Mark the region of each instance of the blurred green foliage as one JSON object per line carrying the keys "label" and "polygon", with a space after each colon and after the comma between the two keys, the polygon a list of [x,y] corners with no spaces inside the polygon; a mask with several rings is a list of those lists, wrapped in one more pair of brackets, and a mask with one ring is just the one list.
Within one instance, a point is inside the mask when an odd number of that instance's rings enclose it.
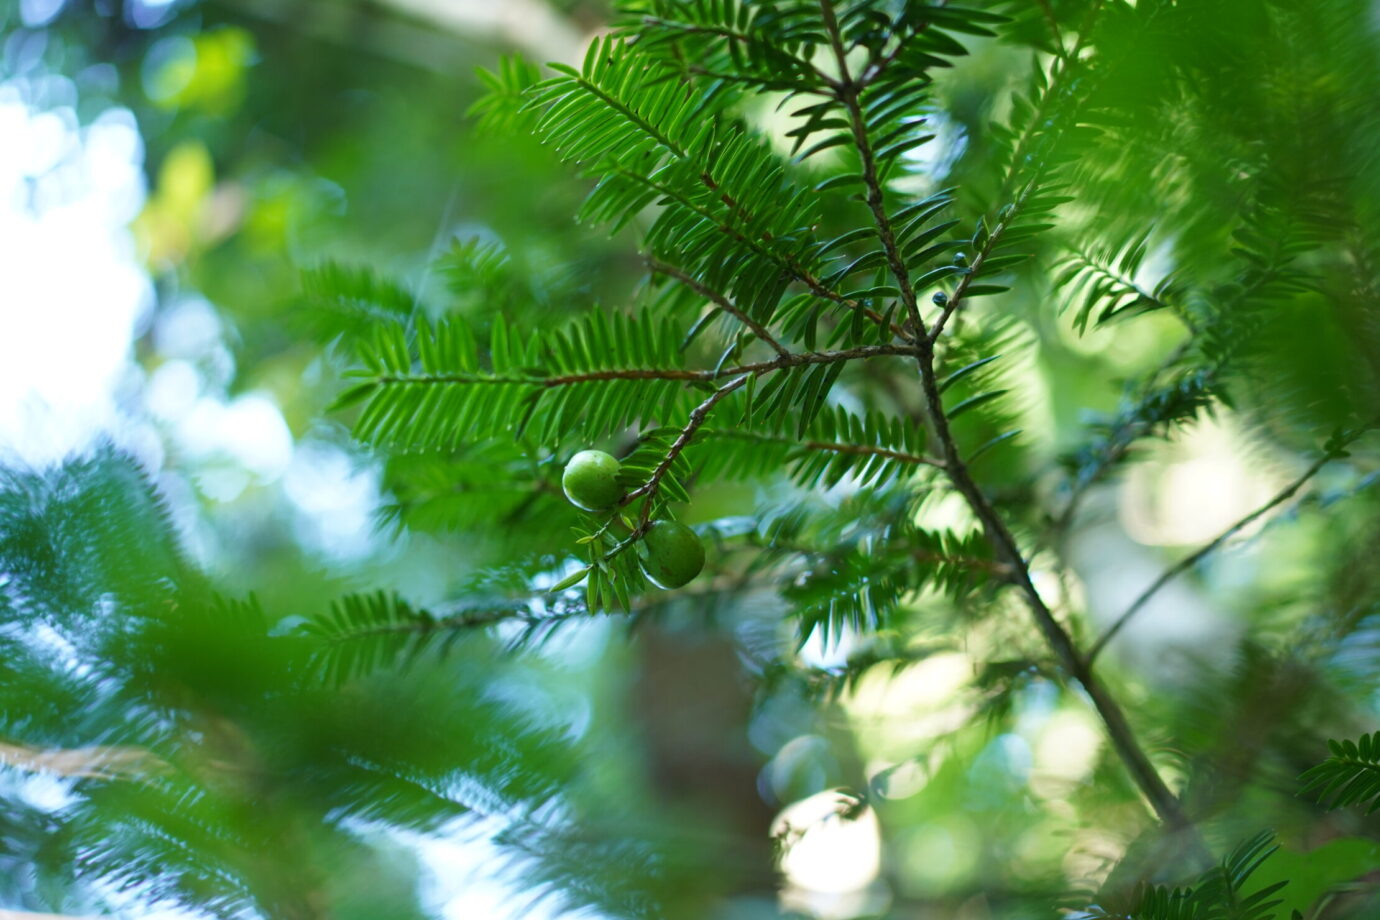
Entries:
{"label": "blurred green foliage", "polygon": [[[434,846],[468,839],[458,861],[501,883],[507,916],[1040,918],[1357,920],[1376,915],[1376,705],[1376,370],[1380,24],[1364,0],[973,0],[969,3],[677,0],[533,5],[514,30],[432,4],[208,2],[155,6],[97,1],[5,10],[4,73],[37,109],[74,102],[83,123],[115,104],[133,110],[145,144],[149,195],[130,231],[160,300],[135,353],[146,382],[179,360],[218,398],[267,393],[292,434],[298,489],[265,476],[227,498],[208,485],[218,471],[163,422],[157,463],[100,445],[52,469],[11,469],[0,484],[0,641],[5,647],[0,733],[0,904],[20,909],[137,916],[155,902],[225,918],[440,917]],[[334,554],[304,528],[302,489],[344,490],[309,458],[330,457],[378,489],[363,550]],[[564,460],[590,445],[618,454],[634,495],[626,527],[572,508],[558,486]],[[707,573],[680,592],[644,585],[635,536],[663,515],[692,524],[709,549]],[[217,344],[189,359],[169,344],[179,310],[213,304]],[[1098,641],[1161,571],[1174,576],[1102,651]],[[1192,824],[1175,828],[1155,781]],[[1127,736],[1159,780],[1137,774]]]}

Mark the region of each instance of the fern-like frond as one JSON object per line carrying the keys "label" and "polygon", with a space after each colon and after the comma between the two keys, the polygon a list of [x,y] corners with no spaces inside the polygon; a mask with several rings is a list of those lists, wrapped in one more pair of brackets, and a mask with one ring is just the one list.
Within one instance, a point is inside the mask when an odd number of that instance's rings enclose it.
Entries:
{"label": "fern-like frond", "polygon": [[477,67],[477,75],[488,91],[471,106],[468,113],[483,129],[498,132],[510,132],[528,120],[525,108],[527,91],[542,78],[539,69],[519,56],[502,56],[496,72]]}
{"label": "fern-like frond", "polygon": [[435,267],[445,280],[447,288],[454,298],[450,309],[467,314],[481,309],[485,314],[502,314],[530,303],[531,292],[519,280],[508,251],[499,242],[478,238],[454,240],[448,251],[440,256]]}
{"label": "fern-like frond", "polygon": [[1147,288],[1135,280],[1150,250],[1151,237],[1147,231],[1137,231],[1129,240],[1099,244],[1087,249],[1074,249],[1054,266],[1053,287],[1064,290],[1069,305],[1077,302],[1073,323],[1080,333],[1085,332],[1090,319],[1096,327],[1118,319],[1169,308],[1173,310],[1182,292],[1182,283],[1174,272],[1167,273]]}
{"label": "fern-like frond", "polygon": [[[0,607],[12,622],[45,619],[53,625],[104,624],[106,616],[95,617],[104,601],[132,605],[123,612],[140,616],[153,612],[147,608],[174,595],[169,578],[190,574],[169,509],[141,466],[106,443],[84,457],[74,457],[44,472],[13,468],[0,470],[0,580],[6,585]],[[82,628],[72,638],[90,638],[95,634]]]}
{"label": "fern-like frond", "polygon": [[817,483],[830,488],[847,478],[857,486],[879,488],[936,462],[925,454],[925,429],[892,415],[874,410],[859,415],[838,407],[825,407],[806,428],[802,435],[748,427],[710,427],[701,432],[705,447],[691,455],[701,476],[753,478],[776,475],[785,469],[792,480],[803,486]]}
{"label": "fern-like frond", "polygon": [[1191,889],[1179,888],[1142,884],[1135,892],[1131,905],[1124,909],[1109,908],[1094,904],[1081,914],[1090,920],[1208,920],[1208,915]]}
{"label": "fern-like frond", "polygon": [[1267,885],[1247,895],[1246,887],[1254,873],[1279,848],[1272,831],[1263,831],[1235,847],[1221,863],[1219,867],[1205,874],[1196,887],[1195,897],[1206,906],[1208,918],[1215,920],[1275,920],[1275,909],[1283,900],[1274,897],[1288,882],[1282,881]]}
{"label": "fern-like frond", "polygon": [[[1005,122],[991,127],[994,146],[993,164],[1000,171],[998,198],[1010,200],[1016,190],[1045,183],[1063,166],[1078,159],[1100,132],[1088,120],[1086,105],[1098,77],[1097,71],[1075,53],[1047,61],[1033,60],[1026,88],[1012,95],[1010,112]],[[1079,33],[1078,41],[1085,44],[1093,38],[1089,27]]]}
{"label": "fern-like frond", "polygon": [[401,454],[390,457],[385,467],[382,485],[387,494],[376,515],[380,526],[396,531],[442,532],[468,528],[530,512],[535,520],[550,520],[546,512],[565,502],[547,466],[533,463],[519,444],[495,440],[466,444],[456,451]]}
{"label": "fern-like frond", "polygon": [[314,641],[311,664],[315,678],[329,685],[342,685],[386,669],[397,669],[428,651],[441,651],[458,641],[468,632],[522,616],[529,609],[523,601],[504,602],[497,599],[485,603],[476,598],[464,608],[440,616],[414,606],[396,595],[384,591],[365,595],[348,595],[336,601],[327,613],[309,620],[302,626],[302,633]]}
{"label": "fern-like frond", "polygon": [[407,450],[453,449],[463,443],[526,432],[539,444],[556,443],[569,439],[596,440],[635,422],[679,419],[688,411],[687,384],[705,380],[706,374],[685,370],[679,346],[683,333],[669,320],[594,311],[563,331],[523,334],[511,329],[501,316],[495,317],[484,356],[468,324],[458,317],[419,323],[413,341],[398,327],[377,328],[361,352],[363,367],[353,375],[364,380],[341,397],[340,405],[364,402],[354,426],[358,438]]}
{"label": "fern-like frond", "polygon": [[[943,531],[928,531],[913,523],[912,496],[864,491],[846,501],[836,513],[820,516],[800,507],[767,522],[761,538],[764,552],[755,565],[779,570],[779,587],[798,621],[798,637],[802,645],[816,630],[825,641],[836,642],[846,631],[869,633],[887,629],[905,599],[927,586],[959,598],[998,577],[1001,571],[981,533],[959,534]],[[866,529],[856,525],[865,514],[870,523]]]}
{"label": "fern-like frond", "polygon": [[1071,472],[1074,501],[1070,503],[1070,510],[1088,488],[1122,466],[1130,456],[1135,445],[1145,438],[1162,435],[1188,424],[1211,410],[1216,400],[1222,397],[1221,378],[1214,368],[1201,369],[1176,369],[1137,383],[1139,392],[1129,386],[1121,406],[1115,414],[1094,419],[1090,426],[1091,437],[1080,448],[1063,458],[1063,463]]}
{"label": "fern-like frond", "polygon": [[580,212],[585,219],[618,227],[655,205],[655,215],[643,238],[650,254],[736,302],[745,313],[764,325],[770,325],[780,297],[795,282],[844,311],[862,312],[874,324],[882,319],[860,295],[836,291],[823,282],[811,249],[819,205],[817,192],[798,182],[766,141],[724,111],[729,100],[681,76],[657,56],[614,36],[595,43],[580,70],[559,67],[560,75],[533,88],[530,103],[539,112],[537,132],[566,158],[577,162],[600,179]]}
{"label": "fern-like frond", "polygon": [[1310,795],[1330,809],[1354,805],[1364,808],[1367,815],[1380,809],[1380,732],[1370,734],[1363,734],[1354,742],[1348,739],[1328,741],[1331,757],[1304,773],[1299,779],[1303,785],[1299,795]]}
{"label": "fern-like frond", "polygon": [[620,4],[618,26],[641,46],[686,75],[710,82],[747,86],[755,89],[794,92],[824,82],[813,62],[815,52],[825,40],[819,28],[817,5],[798,2],[763,5],[733,0],[634,0]]}
{"label": "fern-like frond", "polygon": [[418,306],[418,296],[399,283],[364,267],[344,265],[336,262],[326,262],[301,272],[303,308],[294,314],[297,321],[323,343],[343,339],[352,344],[380,324],[408,325]]}
{"label": "fern-like frond", "polygon": [[1275,897],[1289,882],[1282,881],[1269,884],[1247,894],[1247,889],[1253,875],[1278,848],[1272,832],[1264,831],[1238,845],[1217,865],[1200,876],[1192,886],[1171,888],[1143,883],[1136,888],[1124,904],[1091,906],[1084,914],[1092,920],[1275,920],[1282,899]]}

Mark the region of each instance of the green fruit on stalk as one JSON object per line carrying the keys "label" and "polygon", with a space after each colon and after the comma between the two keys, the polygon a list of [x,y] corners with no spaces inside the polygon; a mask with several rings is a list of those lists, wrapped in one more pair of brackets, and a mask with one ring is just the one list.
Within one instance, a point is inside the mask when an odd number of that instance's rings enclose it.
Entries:
{"label": "green fruit on stalk", "polygon": [[609,454],[599,450],[584,450],[575,454],[567,464],[562,477],[562,486],[567,497],[574,505],[588,511],[605,511],[615,506],[624,497],[624,489],[617,480],[621,467],[619,461]]}
{"label": "green fruit on stalk", "polygon": [[663,520],[653,523],[643,537],[647,552],[643,568],[648,577],[660,587],[670,589],[679,588],[694,579],[702,570],[705,560],[705,550],[698,536],[686,526],[676,522]]}

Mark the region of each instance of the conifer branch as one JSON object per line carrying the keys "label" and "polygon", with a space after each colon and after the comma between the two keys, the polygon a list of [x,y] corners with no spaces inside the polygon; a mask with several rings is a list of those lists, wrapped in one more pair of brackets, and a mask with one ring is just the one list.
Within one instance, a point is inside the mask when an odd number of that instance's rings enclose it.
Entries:
{"label": "conifer branch", "polygon": [[1045,115],[1049,102],[1056,97],[1059,88],[1070,72],[1078,65],[1082,51],[1086,48],[1092,34],[1092,29],[1105,0],[1095,0],[1088,10],[1078,30],[1078,36],[1072,48],[1059,60],[1063,63],[1041,97],[1032,116],[1025,126],[1020,138],[1016,144],[1002,184],[999,199],[1008,192],[1020,164],[1024,161],[1029,145],[1045,134]]}
{"label": "conifer branch", "polygon": [[[835,80],[810,62],[771,45],[757,42],[748,34],[720,25],[679,22],[655,16],[645,16],[641,19],[644,24],[689,35],[708,35],[723,39],[727,42],[739,44],[745,48],[754,45],[779,61],[785,62],[790,68],[807,73],[827,85],[836,85]],[[743,76],[712,74],[716,77],[742,80]],[[695,68],[691,67],[691,71],[698,72]]]}
{"label": "conifer branch", "polygon": [[[905,49],[908,41],[912,40],[929,28],[931,21],[927,20],[924,25],[900,39],[890,51],[884,54],[873,54],[859,75],[856,82],[860,88],[865,88],[879,78],[894,61]],[[944,1],[942,0],[938,5],[942,6]]]}
{"label": "conifer branch", "polygon": [[[1062,90],[1063,82],[1078,64],[1079,56],[1090,38],[1093,24],[1102,6],[1102,0],[1098,0],[1090,7],[1073,48],[1061,58],[1062,64],[1037,103],[1036,108],[1015,146],[1001,186],[1001,193],[998,199],[1004,198],[1027,155],[1028,146],[1038,137],[1044,137],[1045,113],[1050,103]],[[999,217],[981,248],[976,254],[968,270],[959,280],[952,295],[947,300],[931,334],[931,343],[936,342],[950,318],[956,313],[983,263],[995,250],[1002,237],[1034,190],[1041,171],[1038,167],[1019,195],[999,213]],[[1057,33],[1051,11],[1050,20]]]}
{"label": "conifer branch", "polygon": [[1181,803],[1161,778],[1137,738],[1120,705],[1096,676],[1080,654],[1068,631],[1058,621],[1035,587],[1028,566],[1011,531],[968,471],[952,434],[939,392],[934,366],[933,352],[920,357],[922,384],[926,400],[943,453],[946,473],[981,524],[1000,561],[1008,566],[1007,580],[1020,592],[1039,630],[1064,670],[1084,688],[1103,722],[1115,750],[1160,819],[1172,829],[1191,833],[1190,840],[1203,857],[1210,857]]}
{"label": "conifer branch", "polygon": [[926,337],[925,325],[919,311],[914,289],[886,210],[884,196],[874,152],[859,98],[860,85],[852,79],[847,61],[847,54],[831,0],[819,0],[825,27],[840,75],[840,80],[835,89],[836,96],[846,109],[853,139],[861,159],[866,203],[872,214],[890,271],[896,280],[906,312],[916,338]]}
{"label": "conifer branch", "polygon": [[[1163,781],[1140,744],[1119,703],[1087,666],[1068,631],[1060,624],[1035,587],[1028,566],[1011,531],[969,472],[951,431],[939,388],[934,355],[935,338],[962,300],[959,290],[930,335],[919,321],[918,308],[908,275],[895,272],[905,304],[921,338],[921,352],[917,355],[924,398],[948,478],[976,516],[995,551],[999,562],[1008,566],[1007,580],[1020,591],[1040,632],[1065,671],[1084,687],[1103,721],[1114,748],[1160,819],[1172,828],[1189,832],[1192,845],[1207,859],[1211,858],[1178,799]],[[882,191],[876,171],[867,169],[870,146],[855,98],[849,112],[863,162],[868,203],[882,202]],[[843,73],[845,89],[849,84],[842,41],[830,0],[819,0],[826,28]],[[889,240],[885,215],[873,207],[874,218],[890,263],[895,243]],[[989,253],[1017,208],[1014,204],[990,233],[981,254]],[[963,292],[975,271],[970,269],[959,286]],[[1034,185],[1028,185],[1020,200],[1027,196]]]}
{"label": "conifer branch", "polygon": [[1085,661],[1089,667],[1111,641],[1149,602],[1160,590],[1180,575],[1196,566],[1199,562],[1225,544],[1230,538],[1273,509],[1291,498],[1329,462],[1341,455],[1345,447],[1356,440],[1368,429],[1362,428],[1346,436],[1334,444],[1299,476],[1266,502],[1229,526],[1215,538],[1196,551],[1181,559],[1163,571],[1097,639],[1086,654]]}
{"label": "conifer branch", "polygon": [[[747,235],[737,227],[665,183],[659,182],[634,170],[620,167],[615,171],[623,177],[647,186],[662,196],[677,203],[715,225],[718,230],[751,249],[755,254],[774,261],[797,282],[804,285],[812,294],[854,311],[860,311],[873,323],[891,332],[897,338],[907,342],[912,339],[900,325],[888,322],[884,316],[859,301],[846,297],[828,286],[793,257],[777,251],[764,240]],[[700,180],[708,189],[717,193],[721,201],[747,223],[751,223],[752,216],[743,211],[732,197],[722,192],[721,188],[709,173],[700,173]]]}
{"label": "conifer branch", "polygon": [[1063,40],[1060,28],[1050,0],[1038,0],[1040,6],[1043,14],[1050,27],[1055,46],[1058,50],[1058,54],[1062,56],[1064,52]]}
{"label": "conifer branch", "polygon": [[[1140,411],[1132,411],[1131,417],[1120,423],[1107,438],[1108,449],[1095,463],[1091,469],[1080,473],[1071,488],[1069,497],[1054,523],[1053,530],[1056,538],[1065,533],[1073,523],[1079,509],[1094,485],[1098,484],[1116,465],[1130,453],[1132,446],[1162,420],[1156,417],[1147,418]],[[1148,377],[1140,389],[1138,406],[1143,405],[1153,392],[1156,382],[1169,370],[1177,366],[1192,344],[1191,338],[1175,348]],[[1217,375],[1217,367],[1208,370],[1204,375],[1203,388],[1205,392],[1210,389]]]}
{"label": "conifer branch", "polygon": [[528,613],[525,607],[515,603],[511,606],[500,606],[467,610],[437,617],[421,617],[381,622],[346,632],[330,635],[328,645],[337,645],[353,641],[400,633],[421,633],[482,628],[510,620],[524,618]]}
{"label": "conifer branch", "polygon": [[639,115],[635,110],[607,92],[591,80],[577,74],[571,77],[583,90],[598,99],[603,103],[679,159],[685,160],[688,156],[688,151],[656,126]]}
{"label": "conifer branch", "polygon": [[937,458],[913,454],[867,445],[814,441],[806,441],[799,444],[805,450],[817,450],[863,456],[875,456],[915,465],[927,465],[942,469],[943,461]]}
{"label": "conifer branch", "polygon": [[[625,178],[643,185],[699,215],[739,242],[751,248],[759,255],[774,261],[817,296],[830,300],[850,309],[863,312],[870,320],[904,341],[910,339],[899,325],[887,322],[885,317],[863,304],[834,291],[792,257],[779,251],[771,245],[770,235],[760,238],[750,236],[671,186],[626,166],[615,166],[613,171]],[[694,166],[687,148],[592,81],[574,74],[571,78],[585,91],[615,112],[682,163]],[[760,221],[723,188],[709,171],[701,169],[696,172],[697,180],[746,225],[751,227]]]}

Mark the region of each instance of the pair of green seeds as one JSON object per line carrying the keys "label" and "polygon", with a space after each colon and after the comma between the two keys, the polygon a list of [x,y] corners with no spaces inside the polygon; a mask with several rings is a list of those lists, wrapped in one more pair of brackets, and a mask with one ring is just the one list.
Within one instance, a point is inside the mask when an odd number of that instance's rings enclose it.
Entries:
{"label": "pair of green seeds", "polygon": [[[651,524],[643,537],[646,553],[642,566],[648,577],[660,587],[671,589],[685,585],[701,572],[705,559],[705,550],[697,535],[687,527],[675,521],[661,520]],[[596,450],[583,450],[574,455],[565,467],[561,482],[566,495],[574,505],[588,511],[598,512],[612,510],[625,495],[625,488],[617,481],[622,466],[617,459],[605,452]]]}

